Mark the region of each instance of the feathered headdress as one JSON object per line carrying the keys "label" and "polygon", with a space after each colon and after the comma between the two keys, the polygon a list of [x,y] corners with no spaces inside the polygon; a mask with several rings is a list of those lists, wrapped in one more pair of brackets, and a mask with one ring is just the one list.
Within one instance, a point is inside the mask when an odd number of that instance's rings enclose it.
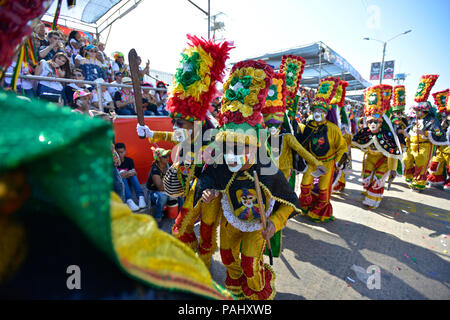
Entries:
{"label": "feathered headdress", "polygon": [[297,106],[296,97],[304,70],[306,62],[305,59],[299,56],[291,55],[282,55],[281,62],[279,72],[286,74],[286,86],[287,90],[286,103],[286,107],[290,116],[295,117],[297,110]]}
{"label": "feathered headdress", "polygon": [[286,107],[286,75],[283,73],[275,73],[272,79],[272,83],[269,88],[268,93],[265,100],[265,104],[262,110],[263,117],[265,122],[266,126],[271,125],[279,125],[283,123]]}
{"label": "feathered headdress", "polygon": [[446,106],[446,102],[448,94],[449,96],[450,90],[448,89],[445,90],[433,93],[432,95],[434,99],[436,107],[437,107],[439,113],[444,114],[445,114]]}
{"label": "feathered headdress", "polygon": [[171,117],[180,117],[188,121],[205,120],[207,111],[212,110],[211,102],[217,94],[216,84],[223,80],[225,68],[225,63],[229,56],[229,51],[233,48],[232,43],[226,41],[221,43],[215,43],[211,40],[207,40],[193,36],[186,35],[190,42],[189,47],[182,52],[182,58],[174,76],[174,81],[168,98],[167,107]]}
{"label": "feathered headdress", "polygon": [[392,111],[397,112],[397,111],[402,112],[404,111],[406,102],[405,95],[405,86],[403,85],[398,85],[393,87],[393,98]]}
{"label": "feathered headdress", "polygon": [[418,110],[422,110],[427,112],[431,110],[431,105],[428,101],[429,96],[432,89],[435,84],[436,80],[438,79],[439,75],[423,75],[419,83],[418,88],[415,94],[414,101],[418,103],[418,104],[414,106],[414,109]]}
{"label": "feathered headdress", "polygon": [[320,108],[327,112],[331,109],[331,103],[336,93],[338,87],[341,81],[338,77],[326,77],[321,80],[313,101],[311,105],[311,109]]}
{"label": "feathered headdress", "polygon": [[249,144],[258,145],[258,139],[257,135],[240,134],[235,130],[247,131],[250,129],[254,130],[256,126],[260,126],[263,121],[261,110],[264,106],[269,87],[272,83],[273,69],[263,61],[248,60],[236,63],[231,70],[230,75],[224,86],[224,92],[221,109],[219,115],[219,124],[221,131],[216,137],[216,141],[226,141],[229,139],[244,139],[245,143]]}

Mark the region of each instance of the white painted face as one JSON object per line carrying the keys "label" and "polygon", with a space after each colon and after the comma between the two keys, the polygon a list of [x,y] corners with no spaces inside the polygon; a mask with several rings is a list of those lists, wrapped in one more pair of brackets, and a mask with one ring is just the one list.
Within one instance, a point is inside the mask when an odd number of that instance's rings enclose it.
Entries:
{"label": "white painted face", "polygon": [[325,112],[322,110],[317,108],[313,111],[313,115],[314,121],[321,123],[320,122],[324,121],[324,120],[326,116]]}

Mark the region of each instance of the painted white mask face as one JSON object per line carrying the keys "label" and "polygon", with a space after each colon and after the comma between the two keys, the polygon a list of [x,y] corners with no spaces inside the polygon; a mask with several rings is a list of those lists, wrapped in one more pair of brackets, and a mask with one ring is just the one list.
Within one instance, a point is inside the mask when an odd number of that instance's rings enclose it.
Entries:
{"label": "painted white mask face", "polygon": [[237,155],[228,153],[223,156],[228,167],[231,172],[236,172],[240,170],[248,161],[249,157],[249,154],[239,155]]}
{"label": "painted white mask face", "polygon": [[369,125],[369,129],[372,131],[376,131],[378,127],[378,124],[376,123],[370,123]]}
{"label": "painted white mask face", "polygon": [[322,122],[324,118],[324,114],[322,112],[318,111],[314,111],[313,113],[313,117],[316,122]]}
{"label": "painted white mask face", "polygon": [[180,143],[186,140],[188,136],[192,134],[192,130],[187,130],[179,127],[175,125],[173,126],[175,139]]}
{"label": "painted white mask face", "polygon": [[275,127],[271,127],[270,126],[269,131],[271,135],[276,135],[278,131],[279,130]]}

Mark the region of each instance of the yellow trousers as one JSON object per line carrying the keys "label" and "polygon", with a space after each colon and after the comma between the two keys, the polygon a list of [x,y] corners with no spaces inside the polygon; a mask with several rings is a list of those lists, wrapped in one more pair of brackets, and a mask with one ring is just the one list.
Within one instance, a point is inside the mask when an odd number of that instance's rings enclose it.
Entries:
{"label": "yellow trousers", "polygon": [[373,208],[377,208],[380,204],[383,196],[384,190],[385,181],[390,169],[389,163],[389,159],[380,152],[366,152],[364,156],[362,175],[362,183],[364,190],[363,194],[365,198],[362,203]]}
{"label": "yellow trousers", "polygon": [[234,294],[238,299],[243,298],[254,300],[272,300],[276,293],[274,284],[275,282],[275,274],[270,266],[263,263],[263,255],[265,247],[265,242],[261,234],[261,231],[243,232],[237,229],[228,222],[225,217],[222,217],[220,228],[220,250],[222,261],[225,266],[227,271],[227,275],[225,283],[226,288]]}
{"label": "yellow trousers", "polygon": [[409,182],[411,182],[411,187],[415,189],[422,190],[426,187],[427,179],[427,173],[430,161],[432,157],[434,151],[434,147],[432,143],[428,141],[423,142],[411,142],[407,151],[404,156],[405,171],[405,179]]}
{"label": "yellow trousers", "polygon": [[[450,185],[450,146],[440,146],[437,150],[435,156],[431,159],[428,178],[426,179],[433,185]],[[445,179],[445,173],[447,177]]]}
{"label": "yellow trousers", "polygon": [[330,202],[330,197],[332,190],[332,185],[335,168],[335,163],[334,159],[327,161],[323,161],[323,164],[327,171],[327,173],[319,177],[319,181],[318,186],[319,188],[317,197],[313,197],[312,193],[313,189],[314,178],[311,174],[314,170],[314,168],[309,167],[302,177],[300,198],[299,199],[303,210],[308,211],[308,215],[313,221],[322,222],[334,219],[332,206]]}

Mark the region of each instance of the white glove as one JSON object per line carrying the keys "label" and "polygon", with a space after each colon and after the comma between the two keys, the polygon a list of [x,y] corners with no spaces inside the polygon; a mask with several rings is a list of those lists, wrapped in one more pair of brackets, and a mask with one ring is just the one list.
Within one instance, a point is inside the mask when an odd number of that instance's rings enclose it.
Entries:
{"label": "white glove", "polygon": [[154,134],[154,132],[149,129],[146,125],[142,126],[138,124],[137,125],[137,133],[140,137],[144,136],[148,138],[152,138]]}

